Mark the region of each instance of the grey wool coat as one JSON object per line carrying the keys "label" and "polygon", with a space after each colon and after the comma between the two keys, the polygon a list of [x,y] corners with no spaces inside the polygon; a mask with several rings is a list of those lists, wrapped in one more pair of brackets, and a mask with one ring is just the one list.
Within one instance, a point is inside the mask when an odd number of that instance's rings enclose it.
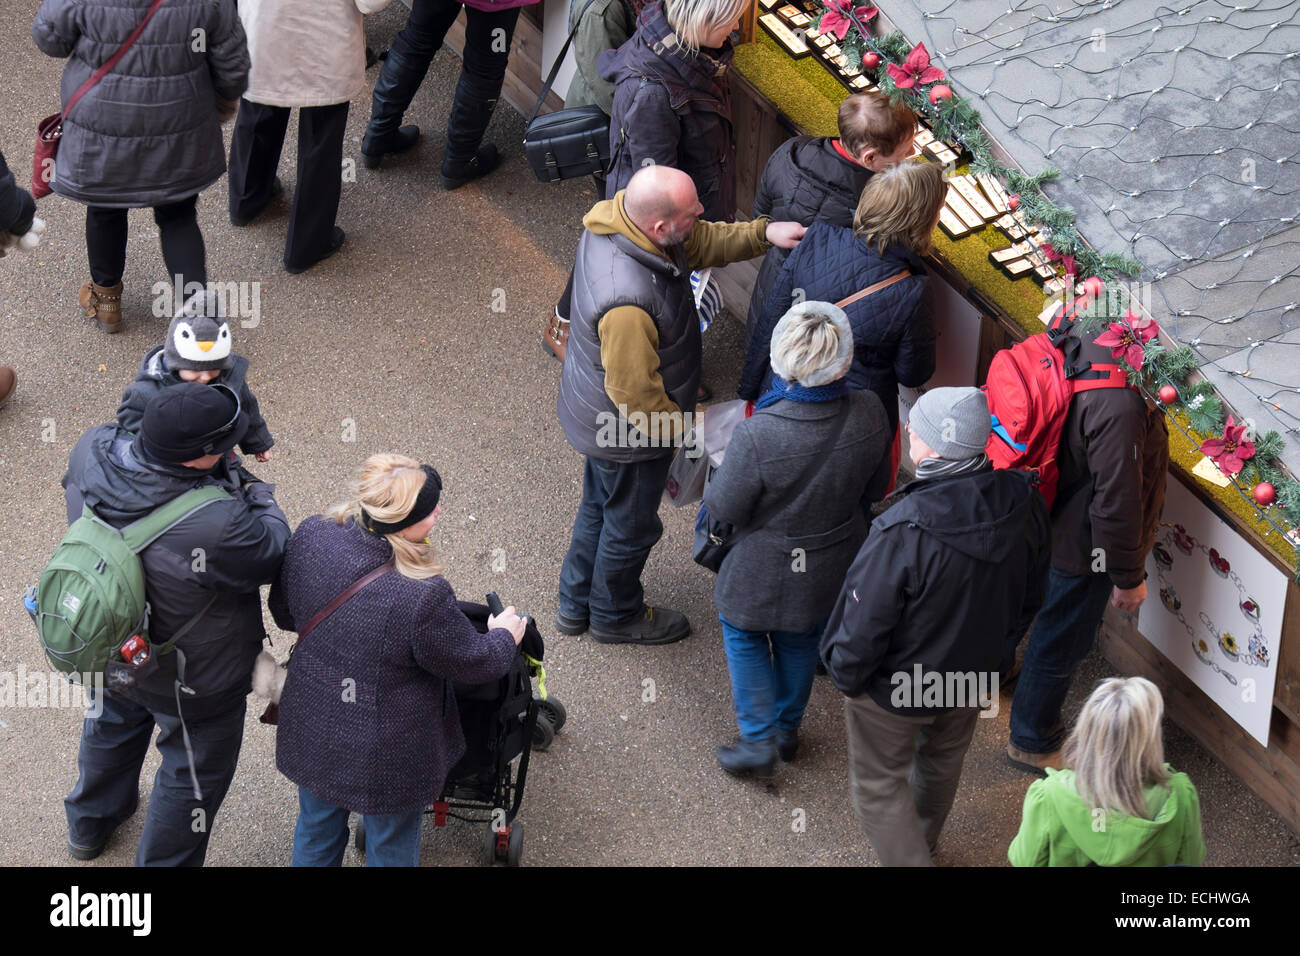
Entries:
{"label": "grey wool coat", "polygon": [[[712,517],[745,532],[724,559],[715,587],[715,604],[725,621],[744,630],[807,632],[830,614],[847,570],[867,536],[870,504],[884,497],[891,476],[889,457],[893,434],[879,398],[869,390],[853,390],[847,397],[823,403],[799,403],[785,399],[757,412],[736,427],[722,463],[706,487],[703,503]],[[814,455],[826,461],[803,487],[793,487]],[[850,415],[832,449],[828,446],[838,416]],[[753,521],[770,513],[757,529]]]}
{"label": "grey wool coat", "polygon": [[[224,146],[215,97],[237,100],[246,90],[250,63],[244,32],[233,0],[165,0],[127,55],[73,107],[64,120],[52,187],[60,195],[88,205],[122,208],[156,206],[186,200],[217,180],[226,170]],[[119,49],[145,16],[152,0],[44,0],[32,26],[32,36],[40,51],[57,58],[71,57],[62,75],[60,103],[65,105],[82,83]]]}

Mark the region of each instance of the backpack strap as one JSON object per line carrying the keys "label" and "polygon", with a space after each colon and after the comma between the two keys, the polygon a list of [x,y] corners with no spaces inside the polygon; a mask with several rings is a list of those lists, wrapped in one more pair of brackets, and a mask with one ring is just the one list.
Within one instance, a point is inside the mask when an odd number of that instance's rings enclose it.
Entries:
{"label": "backpack strap", "polygon": [[205,485],[186,492],[154,510],[149,514],[119,530],[123,539],[132,550],[138,554],[159,537],[192,513],[215,501],[230,498],[229,492],[217,485]]}
{"label": "backpack strap", "polygon": [[1109,388],[1124,388],[1129,386],[1127,373],[1118,365],[1113,363],[1090,363],[1088,368],[1069,378],[1073,393],[1090,390]]}

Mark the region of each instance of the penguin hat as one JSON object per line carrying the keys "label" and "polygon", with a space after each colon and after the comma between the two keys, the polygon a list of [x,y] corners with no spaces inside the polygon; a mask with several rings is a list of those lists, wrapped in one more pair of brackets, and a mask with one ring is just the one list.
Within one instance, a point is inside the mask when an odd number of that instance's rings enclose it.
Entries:
{"label": "penguin hat", "polygon": [[169,325],[164,346],[167,368],[171,371],[186,369],[198,371],[230,369],[233,365],[231,332],[220,297],[210,290],[194,293],[174,317]]}

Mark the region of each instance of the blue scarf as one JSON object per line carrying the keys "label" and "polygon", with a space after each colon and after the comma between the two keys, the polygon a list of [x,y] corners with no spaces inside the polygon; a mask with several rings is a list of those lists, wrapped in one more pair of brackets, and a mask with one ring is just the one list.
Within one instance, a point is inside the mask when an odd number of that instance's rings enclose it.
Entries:
{"label": "blue scarf", "polygon": [[783,399],[798,402],[809,403],[828,402],[844,397],[850,392],[845,378],[841,378],[827,385],[811,387],[788,383],[774,372],[770,390],[758,399],[755,404],[755,410],[766,408]]}

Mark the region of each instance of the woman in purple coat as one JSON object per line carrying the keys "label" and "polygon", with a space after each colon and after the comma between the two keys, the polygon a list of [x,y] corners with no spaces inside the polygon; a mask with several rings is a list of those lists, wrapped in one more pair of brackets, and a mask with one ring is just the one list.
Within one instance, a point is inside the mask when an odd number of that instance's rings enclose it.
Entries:
{"label": "woman in purple coat", "polygon": [[507,673],[526,626],[512,607],[489,619],[487,634],[479,633],[461,611],[427,540],[438,513],[441,479],[433,468],[397,454],[378,454],[364,462],[357,498],[324,515],[307,518],[294,533],[269,602],[277,626],[296,632],[353,584],[390,561],[395,566],[359,591],[313,629],[293,653],[281,699],[277,743],[277,768],[299,786],[300,810],[294,835],[293,866],[339,866],[347,843],[349,811],[363,815],[367,834],[367,863],[372,866],[418,866],[422,812],[440,794],[448,773],[466,750],[451,682],[484,683]]}

